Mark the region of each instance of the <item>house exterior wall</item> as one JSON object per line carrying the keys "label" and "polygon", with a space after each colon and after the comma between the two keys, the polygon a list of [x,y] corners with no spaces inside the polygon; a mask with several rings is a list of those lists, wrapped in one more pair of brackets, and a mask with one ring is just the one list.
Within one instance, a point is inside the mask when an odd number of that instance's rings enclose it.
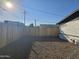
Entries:
{"label": "house exterior wall", "polygon": [[[64,37],[68,39],[68,41],[73,42],[73,40],[76,40],[79,41],[79,17],[78,17],[69,22],[67,22],[67,23],[60,25],[60,33],[62,34],[59,36],[62,37],[64,39]],[[65,36],[63,37],[63,36]]]}

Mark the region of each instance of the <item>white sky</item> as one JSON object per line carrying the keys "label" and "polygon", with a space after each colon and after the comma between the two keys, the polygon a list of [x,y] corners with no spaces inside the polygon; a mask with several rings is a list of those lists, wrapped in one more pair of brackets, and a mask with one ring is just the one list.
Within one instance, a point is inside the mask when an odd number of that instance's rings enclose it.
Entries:
{"label": "white sky", "polygon": [[[23,8],[21,8],[21,5],[19,1],[21,0],[11,0],[11,2],[13,5],[13,9],[9,9],[5,6],[5,2],[8,0],[0,0],[0,21],[11,20],[9,21],[14,21],[23,22],[22,18],[23,20]],[[5,10],[2,9],[7,9]]]}

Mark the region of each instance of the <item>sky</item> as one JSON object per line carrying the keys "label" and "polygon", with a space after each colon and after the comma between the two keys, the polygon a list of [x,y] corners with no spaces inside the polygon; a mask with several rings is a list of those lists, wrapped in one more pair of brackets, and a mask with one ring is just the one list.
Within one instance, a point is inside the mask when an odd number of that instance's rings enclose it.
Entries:
{"label": "sky", "polygon": [[[3,16],[0,16],[1,18],[1,20],[5,20],[5,19],[9,20],[14,21],[23,22],[24,21],[23,18],[23,14],[24,16],[23,12],[25,9],[26,13],[26,25],[28,25],[32,23],[34,23],[35,19],[37,24],[37,25],[44,24],[55,24],[66,17],[67,16],[75,10],[79,8],[79,0],[11,0],[12,4],[13,2],[14,8],[15,9],[8,11],[10,10],[6,10],[9,12],[3,12],[5,11],[0,12],[0,14],[1,12]],[[3,5],[2,1],[4,0],[0,0]],[[1,6],[5,7],[2,5],[1,5]],[[5,18],[4,17],[5,15]]]}

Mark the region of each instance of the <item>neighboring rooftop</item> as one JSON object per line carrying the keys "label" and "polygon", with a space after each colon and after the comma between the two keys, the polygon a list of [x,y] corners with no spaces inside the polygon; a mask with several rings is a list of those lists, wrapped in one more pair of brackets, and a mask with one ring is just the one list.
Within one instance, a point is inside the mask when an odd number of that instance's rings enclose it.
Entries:
{"label": "neighboring rooftop", "polygon": [[71,21],[77,17],[79,17],[79,9],[78,9],[74,11],[69,15],[59,22],[56,24],[61,24]]}
{"label": "neighboring rooftop", "polygon": [[21,25],[24,26],[24,23],[13,21],[6,21],[8,20],[4,21],[4,23],[12,24],[16,24],[17,26],[17,24],[21,26]]}
{"label": "neighboring rooftop", "polygon": [[40,24],[40,27],[44,27],[48,28],[51,27],[49,28],[56,27],[57,27],[57,25],[47,24]]}

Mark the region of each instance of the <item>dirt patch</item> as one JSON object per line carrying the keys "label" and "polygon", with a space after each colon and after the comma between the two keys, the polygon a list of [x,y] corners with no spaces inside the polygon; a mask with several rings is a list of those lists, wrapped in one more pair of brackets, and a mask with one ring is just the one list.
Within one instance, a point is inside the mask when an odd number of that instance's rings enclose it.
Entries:
{"label": "dirt patch", "polygon": [[[32,49],[29,57],[29,59],[79,59],[79,49],[77,45],[75,45],[66,41],[60,40],[60,39],[54,38],[55,39],[51,38],[52,39],[52,41],[36,41],[36,42],[35,41],[32,47],[33,50]],[[33,51],[34,50],[34,51]]]}

